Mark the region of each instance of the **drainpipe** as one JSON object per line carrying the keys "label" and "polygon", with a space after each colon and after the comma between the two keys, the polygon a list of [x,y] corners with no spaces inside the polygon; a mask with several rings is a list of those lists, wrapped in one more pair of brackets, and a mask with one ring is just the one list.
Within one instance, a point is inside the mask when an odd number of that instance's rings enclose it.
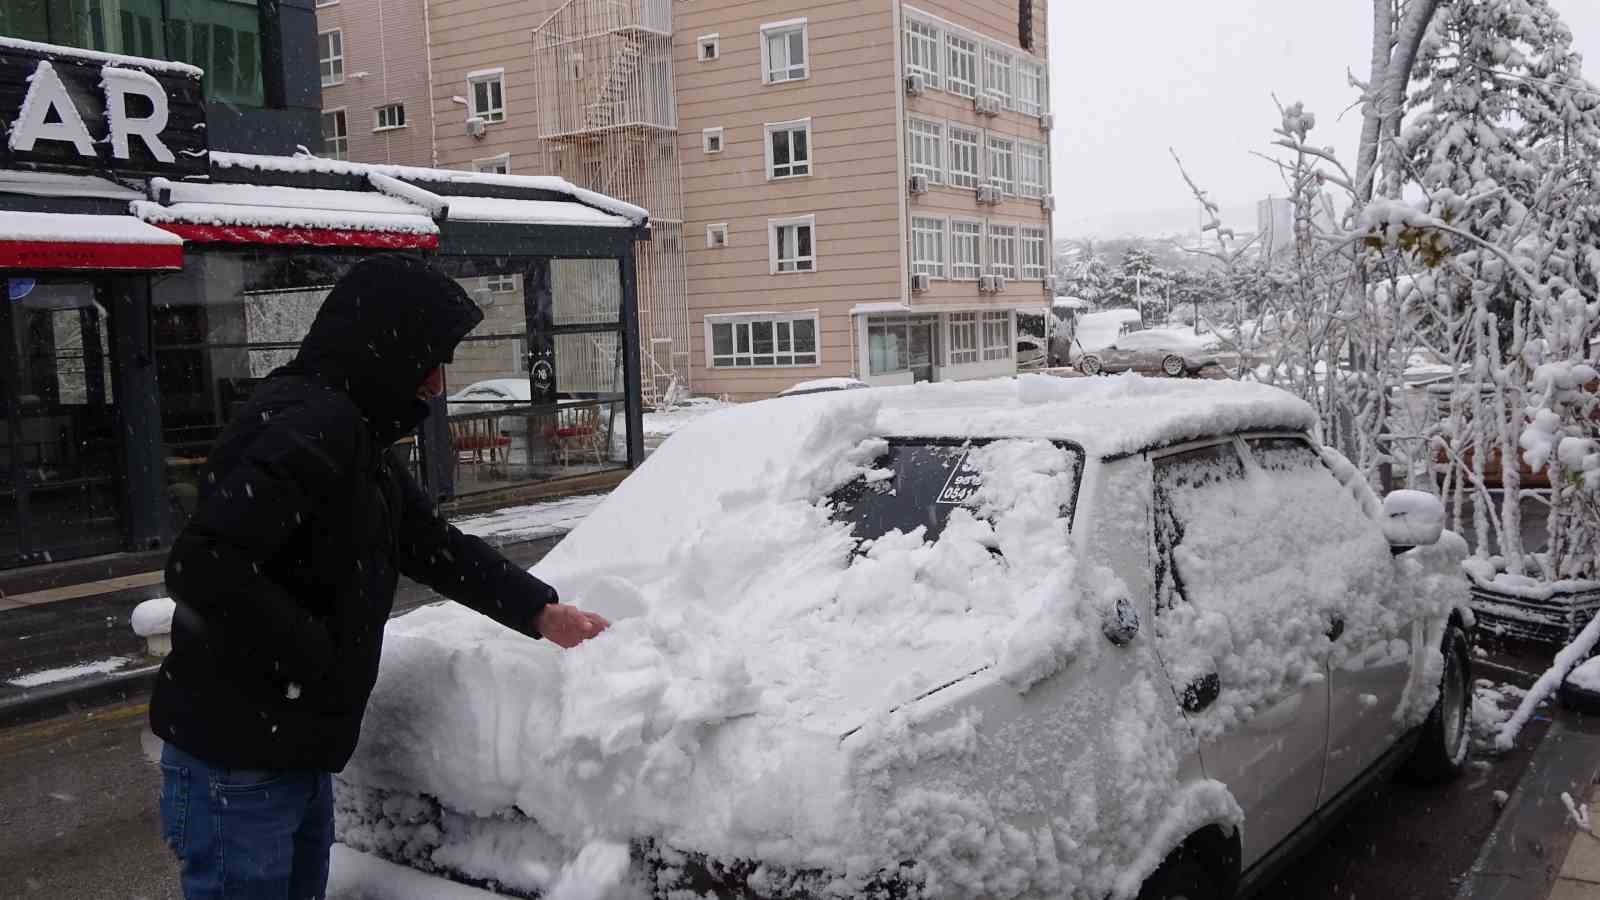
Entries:
{"label": "drainpipe", "polygon": [[[894,68],[891,83],[895,99],[896,157],[897,188],[899,199],[897,206],[899,235],[901,239],[898,244],[899,302],[909,308],[911,304],[909,276],[909,196],[906,188],[908,179],[906,148],[906,120],[905,95],[902,80],[904,74],[903,43],[904,27],[900,0],[891,0],[891,21]],[[865,337],[865,317],[862,317],[862,336]]]}
{"label": "drainpipe", "polygon": [[437,141],[437,117],[433,105],[434,75],[432,61],[431,28],[431,14],[429,0],[422,0],[424,19],[424,32],[427,84],[427,103],[430,129],[429,152],[430,167],[438,168],[439,164]]}

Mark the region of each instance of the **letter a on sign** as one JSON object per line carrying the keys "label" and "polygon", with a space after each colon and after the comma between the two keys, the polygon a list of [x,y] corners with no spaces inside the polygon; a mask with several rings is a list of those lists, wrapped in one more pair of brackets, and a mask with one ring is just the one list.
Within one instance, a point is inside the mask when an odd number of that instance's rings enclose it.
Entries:
{"label": "letter a on sign", "polygon": [[[118,159],[128,159],[130,152],[130,136],[137,136],[144,142],[152,156],[163,163],[172,163],[176,157],[160,138],[161,131],[166,128],[169,115],[167,95],[158,81],[146,72],[130,69],[107,66],[101,69],[102,78],[101,85],[106,95],[106,109],[113,155]],[[127,99],[129,95],[138,95],[147,99],[151,105],[151,115],[139,118],[130,118],[127,113]]]}
{"label": "letter a on sign", "polygon": [[[29,79],[29,88],[8,140],[9,147],[16,152],[30,152],[37,141],[54,141],[72,143],[80,155],[93,159],[96,155],[92,139],[63,82],[49,61],[41,61]],[[57,121],[48,121],[53,109]]]}

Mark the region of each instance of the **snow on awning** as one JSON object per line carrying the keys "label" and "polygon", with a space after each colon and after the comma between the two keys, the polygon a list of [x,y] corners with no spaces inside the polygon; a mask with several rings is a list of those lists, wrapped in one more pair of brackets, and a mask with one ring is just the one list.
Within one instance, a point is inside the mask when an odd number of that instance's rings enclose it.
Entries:
{"label": "snow on awning", "polygon": [[130,216],[0,211],[0,268],[63,270],[176,270],[182,267],[182,237],[143,223]]}
{"label": "snow on awning", "polygon": [[448,198],[448,221],[463,221],[514,224],[632,228],[635,223],[629,219],[574,202],[457,196]]}
{"label": "snow on awning", "polygon": [[195,242],[208,242],[392,249],[432,249],[438,246],[438,228],[426,210],[410,202],[382,193],[234,184],[176,182],[154,178],[150,189],[165,202],[139,201],[132,204],[136,216]]}
{"label": "snow on awning", "polygon": [[141,199],[143,195],[138,192],[105,178],[94,176],[18,170],[0,170],[0,193],[18,194],[46,198],[76,198],[130,201]]}

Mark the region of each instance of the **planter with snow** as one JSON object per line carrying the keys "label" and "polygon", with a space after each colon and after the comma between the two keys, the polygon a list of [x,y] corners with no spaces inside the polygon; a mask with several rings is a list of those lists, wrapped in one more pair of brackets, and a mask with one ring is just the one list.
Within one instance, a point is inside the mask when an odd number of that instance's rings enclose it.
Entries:
{"label": "planter with snow", "polygon": [[1471,586],[1471,601],[1480,633],[1560,647],[1569,643],[1600,610],[1600,581],[1566,581],[1550,582],[1523,575],[1494,571],[1489,566],[1474,566],[1469,563],[1467,568]]}
{"label": "planter with snow", "polygon": [[1559,692],[1560,701],[1566,707],[1593,714],[1600,714],[1600,657],[1593,657],[1575,668],[1564,680]]}
{"label": "planter with snow", "polygon": [[175,605],[171,598],[159,598],[146,601],[138,605],[133,612],[131,622],[134,632],[145,639],[148,655],[156,657],[164,657],[170,653],[171,647],[170,636]]}

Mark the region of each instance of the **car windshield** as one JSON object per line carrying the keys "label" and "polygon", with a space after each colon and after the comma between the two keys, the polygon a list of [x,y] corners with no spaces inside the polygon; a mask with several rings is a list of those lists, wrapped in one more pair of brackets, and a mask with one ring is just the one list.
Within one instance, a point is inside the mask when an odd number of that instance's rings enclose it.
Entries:
{"label": "car windshield", "polygon": [[[876,461],[874,470],[836,490],[829,498],[834,520],[853,524],[853,535],[865,543],[895,531],[907,533],[925,527],[925,540],[937,542],[954,510],[960,506],[979,511],[981,490],[990,479],[1011,478],[997,470],[996,463],[1006,457],[997,455],[986,463],[976,457],[998,444],[1011,445],[1041,444],[1046,442],[976,440],[968,442],[892,439],[886,452]],[[1052,445],[1064,456],[1075,483],[1081,478],[1083,455],[1077,446],[1061,443]],[[1076,489],[1062,513],[1070,522],[1076,500]]]}

